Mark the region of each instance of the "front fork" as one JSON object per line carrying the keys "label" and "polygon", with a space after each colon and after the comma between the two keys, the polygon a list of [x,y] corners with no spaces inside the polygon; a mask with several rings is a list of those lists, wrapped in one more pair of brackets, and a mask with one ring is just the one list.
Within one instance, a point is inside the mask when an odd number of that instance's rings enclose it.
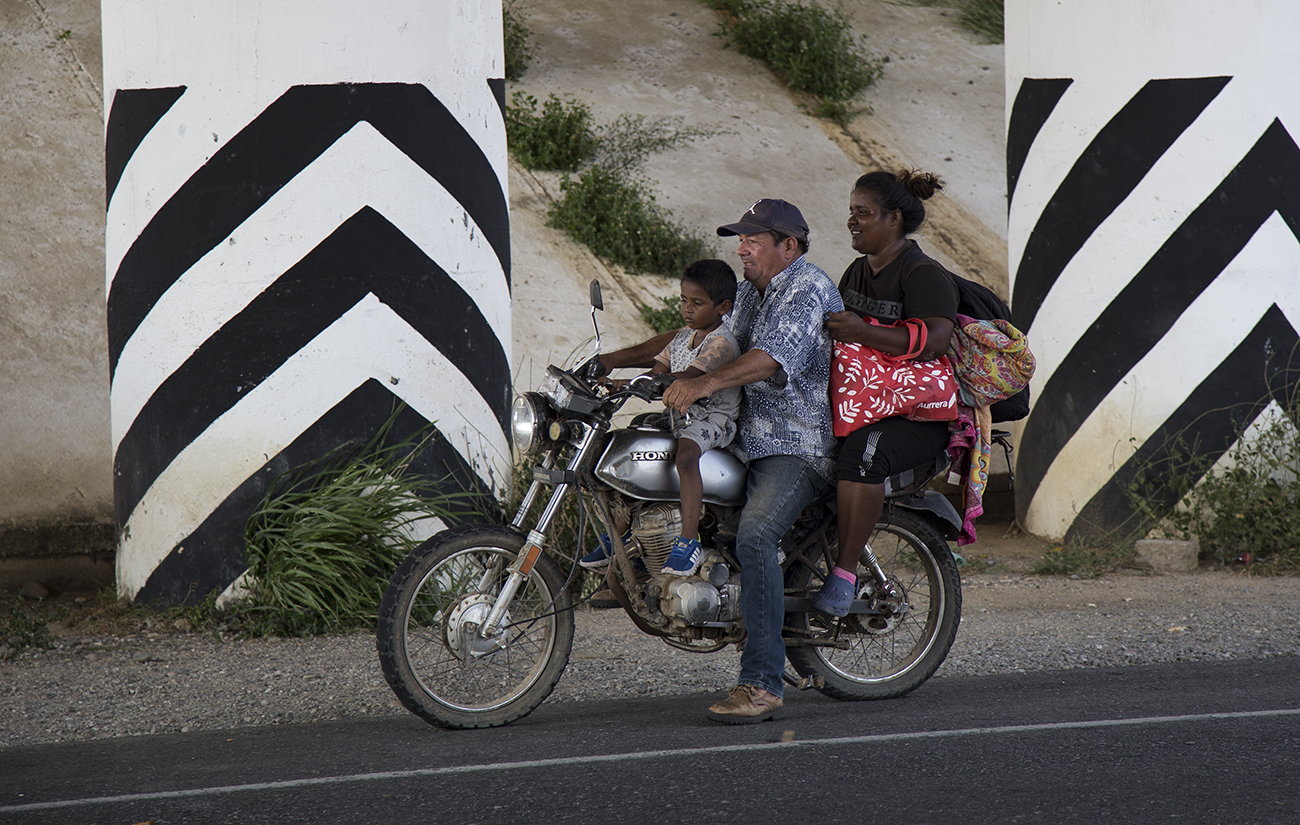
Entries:
{"label": "front fork", "polygon": [[[510,526],[520,530],[543,484],[555,483],[555,488],[538,521],[528,533],[523,549],[509,569],[509,575],[479,631],[481,636],[490,637],[498,634],[503,617],[524,581],[531,573],[542,552],[546,534],[551,521],[559,510],[571,488],[581,494],[574,471],[552,469],[556,451],[552,451],[534,473],[534,479]],[[586,459],[596,441],[597,429],[586,424],[569,467],[584,467]]]}

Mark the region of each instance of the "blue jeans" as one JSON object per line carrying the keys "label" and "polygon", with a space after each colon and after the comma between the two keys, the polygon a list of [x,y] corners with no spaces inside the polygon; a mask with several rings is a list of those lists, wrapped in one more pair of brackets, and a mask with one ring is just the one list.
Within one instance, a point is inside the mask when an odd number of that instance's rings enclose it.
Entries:
{"label": "blue jeans", "polygon": [[807,505],[819,497],[829,493],[831,486],[805,458],[788,455],[775,455],[752,460],[748,466],[747,500],[741,515],[737,536],[736,554],[741,567],[741,607],[747,635],[741,659],[740,684],[755,686],[779,697],[783,694],[785,647],[781,634],[784,612],[784,579],[777,556],[779,541]]}

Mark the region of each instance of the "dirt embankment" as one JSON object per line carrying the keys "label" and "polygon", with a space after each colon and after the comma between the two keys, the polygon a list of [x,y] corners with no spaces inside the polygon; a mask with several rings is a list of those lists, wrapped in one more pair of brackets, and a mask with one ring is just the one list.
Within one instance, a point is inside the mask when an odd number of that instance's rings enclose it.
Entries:
{"label": "dirt embankment", "polygon": [[[531,0],[527,6],[535,57],[522,81],[509,87],[544,101],[549,94],[573,96],[587,103],[600,124],[624,114],[682,118],[688,125],[719,130],[719,135],[650,159],[645,172],[681,224],[708,237],[761,197],[781,197],[799,206],[812,228],[809,259],[836,278],[854,257],[843,221],[853,180],[867,170],[915,167],[939,173],[947,183],[946,194],[929,201],[930,220],[917,236],[923,247],[957,271],[1007,293],[1003,51],[958,28],[942,9],[905,6],[883,0],[859,0],[849,11],[870,52],[888,60],[883,77],[863,97],[864,111],[845,127],[807,116],[804,99],[786,89],[758,62],[743,56],[718,37],[715,12],[692,0],[626,0],[582,4],[581,9],[566,0]],[[649,333],[636,316],[636,307],[676,290],[676,279],[622,275],[545,225],[545,209],[559,193],[559,176],[530,173],[515,166],[511,175],[512,247],[515,274],[514,359],[519,383],[550,359],[562,358],[592,332],[585,301],[587,282],[598,276],[606,286],[606,314],[600,319],[607,347],[632,343]],[[734,261],[734,245],[717,240],[718,257]]]}

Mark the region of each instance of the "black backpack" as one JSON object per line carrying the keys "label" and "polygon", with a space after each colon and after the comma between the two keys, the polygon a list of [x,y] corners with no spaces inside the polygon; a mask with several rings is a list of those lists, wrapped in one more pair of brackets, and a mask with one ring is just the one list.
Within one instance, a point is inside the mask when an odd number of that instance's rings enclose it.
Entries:
{"label": "black backpack", "polygon": [[[1010,309],[1002,299],[988,287],[950,272],[937,261],[921,255],[910,265],[909,272],[928,261],[946,271],[956,284],[959,298],[957,313],[978,320],[1012,320]],[[1023,419],[1028,415],[1030,403],[1030,387],[1026,387],[1009,398],[996,402],[990,406],[992,422],[1005,422]]]}

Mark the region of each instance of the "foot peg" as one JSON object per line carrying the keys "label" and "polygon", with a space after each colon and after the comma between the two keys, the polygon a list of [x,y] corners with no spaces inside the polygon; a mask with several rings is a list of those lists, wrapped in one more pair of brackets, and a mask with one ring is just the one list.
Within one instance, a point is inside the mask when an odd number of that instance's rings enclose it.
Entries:
{"label": "foot peg", "polygon": [[822,689],[825,685],[825,681],[823,677],[819,676],[808,676],[796,679],[787,673],[783,673],[783,682],[798,690],[803,691],[810,689]]}

